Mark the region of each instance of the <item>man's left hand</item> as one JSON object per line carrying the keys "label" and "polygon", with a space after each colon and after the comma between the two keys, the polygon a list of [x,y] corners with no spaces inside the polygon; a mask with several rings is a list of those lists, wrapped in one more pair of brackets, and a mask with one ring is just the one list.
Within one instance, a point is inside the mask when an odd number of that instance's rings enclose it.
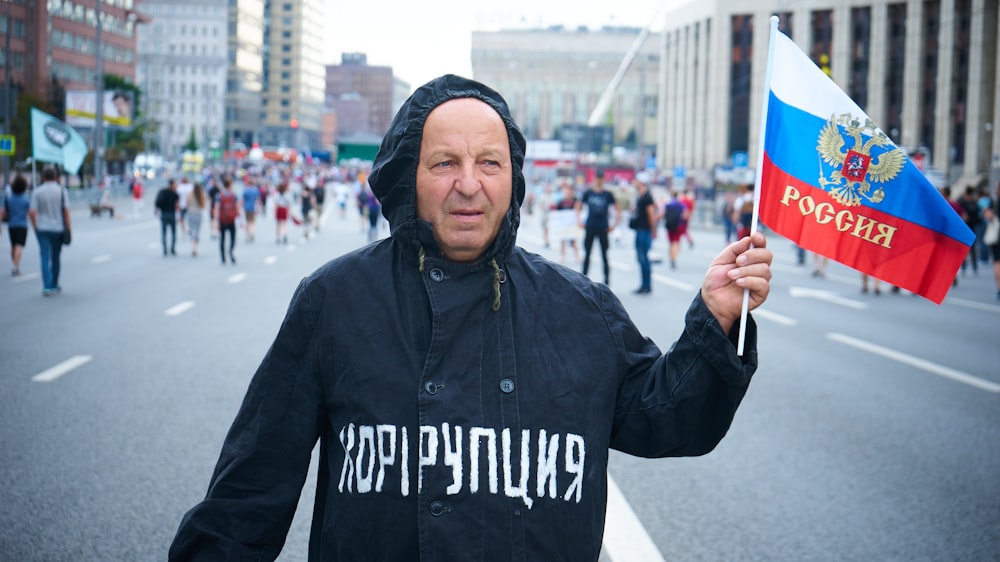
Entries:
{"label": "man's left hand", "polygon": [[762,233],[756,232],[750,237],[746,237],[728,246],[712,262],[704,279],[701,291],[703,301],[719,322],[724,332],[728,333],[732,326],[741,318],[744,291],[749,288],[748,310],[752,310],[763,304],[769,293],[769,282],[771,278],[770,264],[773,258],[772,252],[766,248],[766,238]]}

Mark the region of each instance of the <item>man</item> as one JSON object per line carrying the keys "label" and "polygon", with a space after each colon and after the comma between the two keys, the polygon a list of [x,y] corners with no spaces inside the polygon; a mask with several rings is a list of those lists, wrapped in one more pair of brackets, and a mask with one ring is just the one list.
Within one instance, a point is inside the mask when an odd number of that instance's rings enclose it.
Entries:
{"label": "man", "polygon": [[634,182],[638,196],[631,225],[635,231],[635,246],[637,258],[640,268],[640,286],[634,293],[641,294],[647,294],[652,292],[651,279],[651,265],[649,254],[656,232],[657,216],[656,207],[649,189],[648,184],[652,177],[646,172],[639,172],[636,176]]}
{"label": "man", "polygon": [[190,179],[185,174],[176,186],[176,192],[178,196],[180,204],[179,213],[182,235],[186,235],[187,229],[186,222],[187,202],[190,194],[193,190],[194,186]]}
{"label": "man", "polygon": [[[589,267],[591,252],[595,238],[599,241],[603,266],[604,284],[609,285],[610,268],[607,253],[609,243],[608,234],[616,228],[620,209],[613,194],[606,191],[604,185],[604,170],[597,170],[593,187],[584,192],[576,206],[578,221],[585,230],[584,241],[584,257],[582,270],[583,274],[587,275]],[[588,209],[585,223],[579,219],[584,205]],[[614,217],[611,217],[611,209],[614,209]]]}
{"label": "man", "polygon": [[59,281],[61,266],[61,251],[63,244],[63,230],[71,230],[71,223],[68,205],[68,194],[65,188],[57,182],[58,175],[55,167],[45,166],[40,177],[43,183],[31,192],[28,216],[39,245],[43,286],[43,296],[47,297],[62,291]]}
{"label": "man", "polygon": [[300,283],[278,336],[256,373],[224,445],[206,498],[185,515],[170,551],[170,560],[274,559],[281,550],[317,440],[321,443],[309,560],[596,560],[600,552],[605,512],[609,447],[644,456],[695,455],[710,451],[727,430],[756,366],[756,326],[748,321],[748,354],[737,358],[734,347],[744,289],[749,289],[751,310],[768,296],[770,253],[761,234],[729,246],[714,262],[687,315],[687,329],[667,356],[639,333],[610,289],[514,245],[526,185],[522,173],[525,141],[498,92],[473,81],[447,74],[417,89],[399,110],[376,156],[369,180],[392,227],[390,237],[329,262]]}
{"label": "man", "polygon": [[233,252],[236,240],[236,224],[239,217],[240,207],[240,199],[232,188],[232,179],[227,176],[223,180],[221,189],[214,207],[214,214],[213,219],[219,228],[220,255],[222,264],[226,265],[226,243],[227,233],[229,237],[229,243],[228,252],[230,263],[236,265],[236,260]]}
{"label": "man", "polygon": [[[175,256],[177,221],[177,216],[180,211],[180,199],[177,190],[177,182],[171,177],[166,187],[160,189],[154,202],[154,211],[159,217],[161,224],[161,241],[164,256],[170,255]],[[168,231],[170,235],[170,244],[168,249],[167,238]]]}

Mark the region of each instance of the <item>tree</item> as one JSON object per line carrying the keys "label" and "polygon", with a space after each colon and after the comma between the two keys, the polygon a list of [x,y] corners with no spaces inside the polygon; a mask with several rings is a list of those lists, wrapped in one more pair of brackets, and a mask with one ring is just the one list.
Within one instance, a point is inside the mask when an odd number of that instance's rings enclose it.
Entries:
{"label": "tree", "polygon": [[198,145],[196,137],[195,129],[196,128],[192,127],[187,142],[183,146],[184,151],[197,151]]}

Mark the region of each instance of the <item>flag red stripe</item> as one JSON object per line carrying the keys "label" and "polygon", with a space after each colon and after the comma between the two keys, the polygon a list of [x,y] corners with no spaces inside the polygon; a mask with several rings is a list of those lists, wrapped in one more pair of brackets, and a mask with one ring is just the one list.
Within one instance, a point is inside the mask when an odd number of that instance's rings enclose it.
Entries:
{"label": "flag red stripe", "polygon": [[[795,242],[800,246],[894,285],[917,293],[939,304],[943,301],[962,262],[970,248],[954,239],[896,216],[867,207],[846,207],[833,200],[826,191],[814,187],[782,171],[765,154],[759,208],[761,222],[779,234]],[[877,226],[867,230],[854,227],[874,220]]]}

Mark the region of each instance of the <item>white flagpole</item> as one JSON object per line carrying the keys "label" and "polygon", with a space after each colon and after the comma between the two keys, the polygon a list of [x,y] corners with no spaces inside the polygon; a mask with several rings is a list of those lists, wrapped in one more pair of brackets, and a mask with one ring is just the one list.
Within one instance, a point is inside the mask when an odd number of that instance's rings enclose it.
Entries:
{"label": "white flagpole", "polygon": [[[750,230],[751,237],[757,230],[764,154],[770,91],[775,42],[775,38],[778,31],[779,18],[775,16],[770,16],[770,25],[769,45],[762,100],[762,106],[757,147],[752,219]],[[741,357],[744,352],[749,300],[749,289],[745,289],[743,296],[737,354]]]}

